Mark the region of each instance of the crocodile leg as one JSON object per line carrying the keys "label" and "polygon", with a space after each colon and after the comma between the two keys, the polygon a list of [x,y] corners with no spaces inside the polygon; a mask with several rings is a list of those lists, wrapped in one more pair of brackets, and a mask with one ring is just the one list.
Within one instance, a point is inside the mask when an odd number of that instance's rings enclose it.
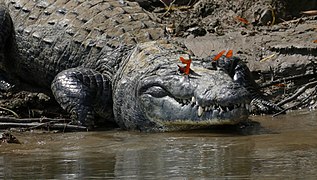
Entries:
{"label": "crocodile leg", "polygon": [[80,68],[74,68],[62,71],[55,78],[52,83],[51,88],[54,96],[57,101],[61,106],[64,109],[69,113],[76,124],[84,125],[89,128],[93,128],[95,124],[95,120],[97,115],[105,119],[111,118],[113,114],[112,111],[112,105],[111,84],[109,80],[102,74],[98,72],[91,69],[78,67]]}
{"label": "crocodile leg", "polygon": [[8,64],[11,64],[4,61],[8,61],[10,52],[12,49],[12,47],[14,32],[13,24],[7,9],[6,8],[4,4],[0,3],[0,68],[5,69],[7,69]]}
{"label": "crocodile leg", "polygon": [[6,21],[6,9],[2,6],[4,5],[0,4],[0,63],[1,63],[0,65],[3,66],[2,63],[3,65],[4,57],[4,49],[6,41],[7,29],[9,28],[5,25],[7,24]]}
{"label": "crocodile leg", "polygon": [[259,89],[259,87],[252,77],[251,73],[249,69],[246,64],[241,62],[242,61],[238,61],[234,69],[234,73],[232,76],[234,81],[238,83],[244,87],[250,92],[252,97],[251,106],[251,111],[257,114],[262,114],[260,113],[268,114],[272,114],[277,113],[283,111],[283,108],[278,106],[275,104],[267,100],[262,94]]}
{"label": "crocodile leg", "polygon": [[0,91],[7,91],[15,86],[8,82],[8,75],[6,71],[13,68],[8,66],[12,66],[13,62],[11,61],[10,60],[10,52],[12,51],[13,43],[14,28],[13,27],[12,21],[8,12],[4,4],[0,3],[0,70]]}
{"label": "crocodile leg", "polygon": [[245,63],[240,59],[236,57],[231,57],[219,56],[221,57],[214,56],[210,56],[212,57],[207,57],[207,59],[218,59],[215,61],[213,61],[213,66],[214,66],[223,70],[227,72],[233,80],[233,81],[237,83],[243,87],[248,90],[248,91],[251,95],[252,99],[251,104],[251,109],[250,107],[251,112],[258,114],[272,114],[277,113],[283,111],[283,108],[278,106],[271,102],[267,100],[265,96],[260,92],[258,84],[255,82],[249,69]]}

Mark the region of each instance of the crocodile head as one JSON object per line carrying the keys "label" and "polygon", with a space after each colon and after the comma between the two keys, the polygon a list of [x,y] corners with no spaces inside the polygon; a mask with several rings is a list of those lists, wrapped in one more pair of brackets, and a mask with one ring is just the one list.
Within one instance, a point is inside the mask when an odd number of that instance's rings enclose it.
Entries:
{"label": "crocodile head", "polygon": [[250,95],[246,89],[233,82],[232,78],[224,71],[215,69],[206,68],[201,60],[193,60],[190,74],[186,75],[180,72],[177,65],[182,65],[178,57],[183,56],[175,45],[150,42],[138,46],[123,63],[115,77],[113,89],[114,107],[115,118],[120,126],[129,129],[135,129],[143,131],[165,131],[204,128],[214,125],[234,124],[246,120],[249,114],[248,108],[250,101]]}

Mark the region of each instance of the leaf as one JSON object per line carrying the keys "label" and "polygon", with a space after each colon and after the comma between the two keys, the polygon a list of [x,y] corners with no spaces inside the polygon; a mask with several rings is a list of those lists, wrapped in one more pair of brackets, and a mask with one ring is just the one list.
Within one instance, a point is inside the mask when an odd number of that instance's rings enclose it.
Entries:
{"label": "leaf", "polygon": [[239,16],[237,16],[236,19],[241,22],[247,25],[251,23],[247,22],[249,21],[247,20],[246,19]]}

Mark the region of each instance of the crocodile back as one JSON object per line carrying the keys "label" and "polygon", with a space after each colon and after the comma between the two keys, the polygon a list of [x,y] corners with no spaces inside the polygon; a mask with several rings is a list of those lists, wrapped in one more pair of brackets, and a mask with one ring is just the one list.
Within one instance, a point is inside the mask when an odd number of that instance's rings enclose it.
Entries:
{"label": "crocodile back", "polygon": [[[49,84],[57,73],[65,69],[87,64],[96,64],[109,63],[110,68],[113,67],[114,62],[105,62],[118,59],[118,57],[112,57],[119,54],[112,54],[113,50],[121,46],[127,46],[164,37],[164,29],[158,24],[153,16],[141,8],[137,3],[121,0],[43,0],[39,1],[29,0],[5,0],[6,3],[9,8],[10,14],[15,26],[17,50],[19,55],[15,60],[17,73],[24,77],[31,76],[39,84]],[[40,74],[41,79],[37,79]]]}

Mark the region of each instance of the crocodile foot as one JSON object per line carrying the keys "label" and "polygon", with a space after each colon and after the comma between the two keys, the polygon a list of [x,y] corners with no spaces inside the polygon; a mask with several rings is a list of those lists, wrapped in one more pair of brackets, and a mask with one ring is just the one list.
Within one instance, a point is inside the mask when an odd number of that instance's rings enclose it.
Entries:
{"label": "crocodile foot", "polygon": [[[64,109],[70,114],[74,124],[86,126],[90,129],[95,127],[94,120],[98,115],[103,118],[107,119],[112,116],[112,104],[111,95],[110,84],[106,77],[98,72],[91,69],[83,68],[74,68],[63,71],[57,75],[52,83],[51,88],[56,100],[61,106]],[[109,107],[109,110],[104,108]]]}
{"label": "crocodile foot", "polygon": [[273,114],[278,113],[284,110],[282,107],[278,106],[275,104],[264,99],[260,98],[255,98],[251,101],[250,106],[251,106],[250,111],[255,114]]}

